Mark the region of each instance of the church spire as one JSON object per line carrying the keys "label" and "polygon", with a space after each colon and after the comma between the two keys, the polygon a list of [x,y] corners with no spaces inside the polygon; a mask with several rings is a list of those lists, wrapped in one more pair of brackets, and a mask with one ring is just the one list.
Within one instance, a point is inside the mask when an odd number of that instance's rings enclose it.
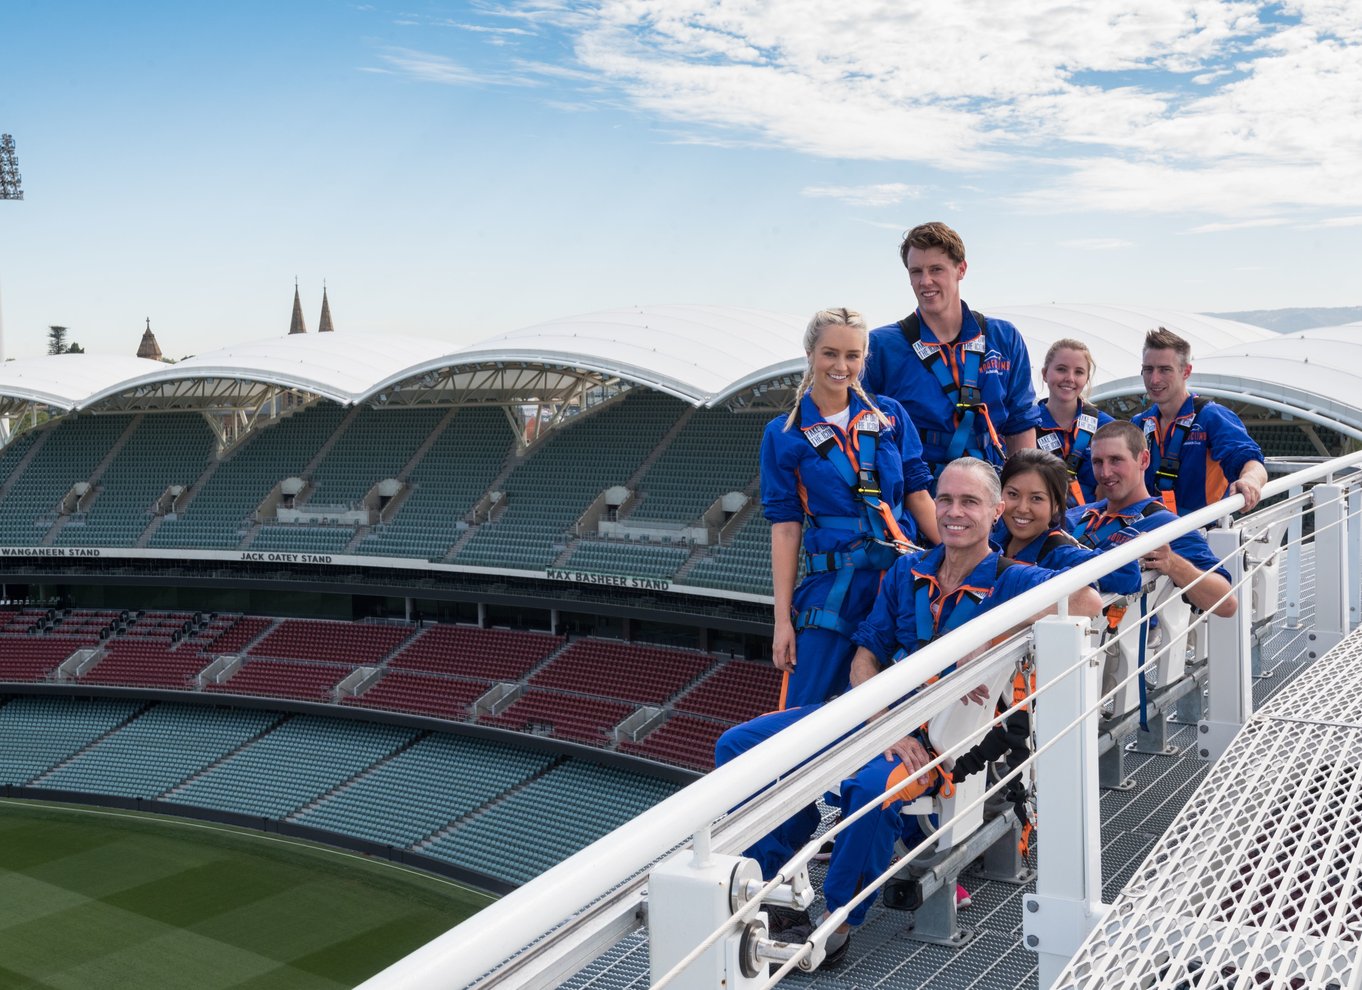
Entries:
{"label": "church spire", "polygon": [[146,327],[137,352],[137,357],[155,360],[163,360],[163,355],[155,336],[150,326],[149,316],[146,321]]}
{"label": "church spire", "polygon": [[295,297],[293,303],[293,309],[291,322],[289,332],[290,335],[297,334],[304,334],[307,332],[303,317],[298,288],[297,281],[295,278]]}
{"label": "church spire", "polygon": [[318,331],[320,333],[327,333],[334,332],[334,328],[330,311],[326,287],[324,281],[323,292],[323,299]]}

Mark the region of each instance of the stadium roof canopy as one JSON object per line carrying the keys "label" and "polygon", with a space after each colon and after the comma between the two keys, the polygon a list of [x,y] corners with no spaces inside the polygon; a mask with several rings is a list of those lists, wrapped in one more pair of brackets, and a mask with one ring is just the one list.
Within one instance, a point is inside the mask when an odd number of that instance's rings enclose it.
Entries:
{"label": "stadium roof canopy", "polygon": [[[1324,426],[1356,439],[1362,439],[1362,323],[1283,334],[1272,334],[1264,339],[1243,342],[1197,358],[1194,350],[1193,370],[1189,382],[1194,391],[1224,401],[1270,410],[1279,416]],[[1137,375],[1105,381],[1091,393],[1096,401],[1142,396],[1144,389],[1142,379]]]}
{"label": "stadium roof canopy", "polygon": [[436,357],[377,382],[368,394],[403,402],[523,402],[558,403],[590,390],[639,385],[675,396],[695,406],[718,403],[752,383],[778,378],[789,365],[802,370],[800,338],[805,321],[788,315],[746,308],[690,305],[664,305],[610,310],[558,319],[500,335],[453,353]]}
{"label": "stadium roof canopy", "polygon": [[76,353],[12,360],[0,364],[0,412],[11,413],[21,406],[34,405],[63,410],[73,409],[95,394],[156,371],[164,367],[160,362],[128,356]]}
{"label": "stadium roof canopy", "polygon": [[[54,411],[197,410],[214,417],[231,412],[238,422],[221,427],[224,441],[249,430],[255,418],[318,396],[341,404],[434,405],[499,404],[542,431],[574,409],[585,409],[635,386],[662,391],[695,406],[783,407],[804,366],[799,340],[805,319],[769,311],[719,306],[667,305],[616,309],[549,321],[456,349],[440,340],[392,335],[300,334],[230,346],[171,365],[122,356],[70,355],[14,361],[0,367],[0,415],[14,416],[27,407],[43,405]],[[1159,324],[1179,332],[1193,343],[1195,384],[1283,414],[1331,421],[1362,430],[1362,378],[1348,370],[1362,367],[1358,328],[1340,327],[1282,336],[1244,323],[1152,307],[1038,305],[985,310],[1015,323],[1024,331],[1037,377],[1048,345],[1064,336],[1088,341],[1098,363],[1094,399],[1133,397],[1143,391],[1137,372],[1144,332]]]}
{"label": "stadium roof canopy", "polygon": [[1043,394],[1040,375],[1046,351],[1055,340],[1073,338],[1086,342],[1093,354],[1097,370],[1092,382],[1095,395],[1098,386],[1116,379],[1124,379],[1133,374],[1138,379],[1143,339],[1147,331],[1163,326],[1186,338],[1191,345],[1195,365],[1204,357],[1228,347],[1277,338],[1278,334],[1249,324],[1205,315],[1152,307],[1124,307],[1078,304],[1054,304],[986,309],[986,314],[1011,321],[1021,330],[1027,342],[1038,394]]}

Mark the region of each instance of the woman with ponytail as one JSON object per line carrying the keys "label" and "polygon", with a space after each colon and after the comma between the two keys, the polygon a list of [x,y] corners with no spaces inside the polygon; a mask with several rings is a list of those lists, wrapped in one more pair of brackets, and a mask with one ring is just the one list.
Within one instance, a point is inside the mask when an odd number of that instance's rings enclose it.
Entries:
{"label": "woman with ponytail", "polygon": [[[919,435],[901,404],[893,398],[867,395],[859,382],[869,343],[868,327],[860,313],[843,308],[818,311],[809,322],[803,340],[808,363],[791,412],[768,424],[761,447],[761,486],[764,512],[770,523],[774,610],[773,660],[785,674],[781,708],[823,702],[847,690],[854,646],[848,638],[873,605],[882,572],[917,539],[937,543],[934,505],[928,491],[932,478],[922,458]],[[796,588],[802,541],[804,576]]]}

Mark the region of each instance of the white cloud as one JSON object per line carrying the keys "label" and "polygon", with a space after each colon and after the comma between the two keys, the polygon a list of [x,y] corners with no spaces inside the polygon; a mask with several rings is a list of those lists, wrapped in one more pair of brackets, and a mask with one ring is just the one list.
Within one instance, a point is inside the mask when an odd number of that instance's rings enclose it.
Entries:
{"label": "white cloud", "polygon": [[[570,68],[615,93],[624,104],[688,132],[690,141],[773,146],[826,158],[914,162],[934,167],[988,188],[988,175],[1013,166],[1042,177],[1008,184],[1015,204],[1027,209],[1186,212],[1253,219],[1289,208],[1362,205],[1362,21],[1353,0],[1130,0],[1081,5],[1065,0],[958,0],[954,4],[908,5],[881,0],[835,5],[809,0],[764,4],[743,0],[597,0],[586,8],[555,0],[509,0],[500,6],[479,5],[480,15],[565,35],[573,53]],[[402,71],[435,81],[459,81],[471,71],[430,63],[431,56]],[[519,67],[506,81],[523,79]]]}
{"label": "white cloud", "polygon": [[387,71],[412,77],[422,81],[450,85],[540,86],[543,82],[523,72],[487,72],[471,68],[440,55],[403,48],[390,48],[379,54],[379,59],[387,64]]}
{"label": "white cloud", "polygon": [[1185,233],[1194,234],[1216,233],[1236,230],[1284,226],[1291,222],[1287,219],[1279,217],[1270,217],[1234,222],[1218,222],[1205,224],[1190,229]]}
{"label": "white cloud", "polygon": [[817,198],[834,198],[850,205],[861,206],[886,206],[895,205],[906,199],[920,197],[923,188],[902,183],[883,183],[858,186],[810,186],[801,190],[801,196]]}
{"label": "white cloud", "polygon": [[1105,251],[1118,250],[1134,246],[1132,242],[1117,238],[1081,238],[1059,242],[1060,246],[1077,250],[1094,251]]}
{"label": "white cloud", "polygon": [[1351,215],[1326,218],[1312,224],[1304,225],[1303,226],[1315,228],[1341,228],[1358,226],[1362,226],[1362,215]]}

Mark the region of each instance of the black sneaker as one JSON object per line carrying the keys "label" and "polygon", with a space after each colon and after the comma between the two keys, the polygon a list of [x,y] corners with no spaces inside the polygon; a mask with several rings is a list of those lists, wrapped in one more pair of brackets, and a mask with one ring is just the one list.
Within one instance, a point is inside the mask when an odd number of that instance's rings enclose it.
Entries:
{"label": "black sneaker", "polygon": [[768,915],[771,939],[791,943],[800,943],[806,941],[813,929],[813,925],[807,910],[797,910],[781,906],[769,905],[764,908]]}
{"label": "black sneaker", "polygon": [[826,862],[830,860],[834,845],[834,841],[830,840],[822,843],[818,851],[812,856],[811,861],[816,862]]}

